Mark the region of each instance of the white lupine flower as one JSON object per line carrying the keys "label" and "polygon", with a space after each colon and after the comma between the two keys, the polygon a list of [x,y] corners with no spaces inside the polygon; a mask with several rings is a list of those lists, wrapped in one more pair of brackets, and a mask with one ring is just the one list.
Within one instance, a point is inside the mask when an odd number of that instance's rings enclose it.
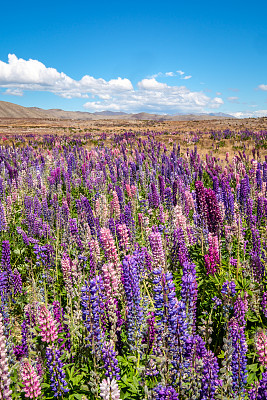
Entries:
{"label": "white lupine flower", "polygon": [[113,378],[110,382],[110,378],[106,378],[108,379],[103,379],[102,383],[100,385],[100,396],[105,400],[120,400],[120,391],[117,383],[115,379]]}

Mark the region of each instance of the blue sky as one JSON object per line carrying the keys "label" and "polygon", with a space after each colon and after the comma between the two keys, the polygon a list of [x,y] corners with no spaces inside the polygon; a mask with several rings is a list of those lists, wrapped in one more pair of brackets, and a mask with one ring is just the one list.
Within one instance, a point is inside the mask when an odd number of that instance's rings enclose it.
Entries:
{"label": "blue sky", "polygon": [[211,1],[172,2],[138,1],[81,2],[48,0],[44,3],[28,1],[1,4],[0,43],[0,100],[13,102],[25,106],[35,106],[45,108],[61,108],[66,110],[97,111],[107,110],[131,112],[142,111],[173,114],[183,112],[225,112],[240,116],[267,116],[267,26],[266,22],[267,4],[263,1],[246,2],[234,1],[215,2]]}

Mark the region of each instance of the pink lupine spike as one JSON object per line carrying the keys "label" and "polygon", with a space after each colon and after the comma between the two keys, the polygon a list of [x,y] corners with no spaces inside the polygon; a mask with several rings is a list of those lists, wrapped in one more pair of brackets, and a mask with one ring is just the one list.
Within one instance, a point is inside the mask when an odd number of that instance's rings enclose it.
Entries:
{"label": "pink lupine spike", "polygon": [[164,266],[165,264],[165,259],[163,247],[161,234],[158,232],[154,232],[149,235],[149,239],[154,262],[157,266]]}
{"label": "pink lupine spike", "polygon": [[25,395],[26,398],[36,399],[40,396],[41,392],[41,387],[38,375],[37,374],[32,365],[27,361],[26,361],[22,363],[21,369],[21,373],[22,383],[24,384],[24,388],[23,388]]}
{"label": "pink lupine spike", "polygon": [[265,332],[263,331],[262,331],[257,334],[255,343],[259,361],[266,369],[267,367],[267,336]]}
{"label": "pink lupine spike", "polygon": [[126,225],[127,224],[120,224],[118,225],[117,226],[117,231],[119,239],[119,241],[120,245],[123,250],[127,250],[129,246],[129,240],[128,231]]}
{"label": "pink lupine spike", "polygon": [[131,196],[132,198],[135,197],[137,189],[135,185],[131,185]]}
{"label": "pink lupine spike", "polygon": [[45,305],[42,305],[39,310],[38,321],[41,332],[40,331],[41,339],[42,341],[48,343],[55,341],[58,337],[57,329],[56,324],[50,312],[46,307]]}
{"label": "pink lupine spike", "polygon": [[131,186],[129,184],[125,184],[126,191],[128,196],[131,198],[132,197]]}
{"label": "pink lupine spike", "polygon": [[119,295],[119,279],[115,268],[114,267],[113,263],[108,263],[103,265],[102,270],[103,274],[104,286],[106,291],[106,295],[109,297],[115,297]]}
{"label": "pink lupine spike", "polygon": [[11,397],[12,392],[10,388],[11,381],[9,377],[8,362],[5,339],[3,323],[2,322],[2,315],[0,311],[0,400],[12,400],[12,395]]}
{"label": "pink lupine spike", "polygon": [[109,262],[112,262],[117,266],[119,262],[119,258],[117,252],[117,251],[113,237],[109,229],[107,228],[101,228],[100,231],[101,241],[106,254],[106,256]]}

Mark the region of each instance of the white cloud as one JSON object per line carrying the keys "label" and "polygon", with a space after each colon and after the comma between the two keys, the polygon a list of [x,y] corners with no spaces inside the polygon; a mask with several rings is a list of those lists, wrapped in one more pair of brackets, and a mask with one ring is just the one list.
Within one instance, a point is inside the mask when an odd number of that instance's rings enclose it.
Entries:
{"label": "white cloud", "polygon": [[217,97],[218,96],[221,96],[223,94],[220,92],[216,92]]}
{"label": "white cloud", "polygon": [[168,72],[162,73],[164,72],[159,72],[155,74],[154,74],[148,78],[166,77],[173,77],[177,75],[173,72]]}
{"label": "white cloud", "polygon": [[[54,68],[46,67],[41,61],[29,59],[30,60],[19,59],[14,54],[8,56],[8,63],[0,61],[0,87],[5,88],[7,94],[11,94],[22,95],[24,90],[31,91],[43,91],[50,92],[67,99],[76,98],[85,98],[89,100],[83,105],[87,110],[95,111],[108,110],[133,112],[146,111],[163,113],[190,112],[205,112],[206,109],[213,109],[218,108],[223,104],[223,100],[219,97],[212,98],[207,96],[203,91],[191,91],[185,86],[172,86],[158,81],[155,76],[141,80],[135,89],[129,79],[120,77],[107,81],[102,78],[95,78],[89,75],[85,75],[79,80],[75,80],[68,76],[63,72],[59,72]],[[176,71],[176,73],[172,72],[159,73],[158,76],[180,76],[184,79],[190,79],[190,75],[184,76],[184,71]]]}
{"label": "white cloud", "polygon": [[267,110],[255,110],[257,111],[253,111],[235,112],[236,113],[231,112],[232,115],[238,118],[252,118],[263,117],[267,117]]}
{"label": "white cloud", "polygon": [[137,84],[140,89],[149,90],[159,90],[167,88],[168,86],[167,84],[156,81],[155,77],[150,79],[144,79]]}
{"label": "white cloud", "polygon": [[138,83],[138,89],[127,93],[123,93],[119,96],[115,96],[109,101],[90,101],[84,104],[84,107],[90,111],[99,111],[106,110],[132,112],[137,112],[144,111],[164,113],[187,112],[204,112],[206,107],[214,109],[219,107],[223,104],[223,100],[218,97],[212,99],[202,92],[192,92],[184,86],[171,86],[159,82],[152,78],[150,79],[144,79]]}
{"label": "white cloud", "polygon": [[262,84],[258,86],[258,88],[264,91],[267,91],[267,85],[263,84]]}
{"label": "white cloud", "polygon": [[21,91],[26,90],[32,90],[49,91],[65,98],[82,97],[88,98],[88,93],[93,94],[107,95],[116,91],[128,91],[133,89],[131,82],[127,79],[118,78],[107,81],[101,78],[97,79],[91,76],[86,75],[79,81],[74,80],[62,72],[58,72],[55,68],[49,68],[39,61],[30,59],[29,60],[19,59],[13,54],[8,54],[8,63],[0,61],[0,87],[11,89],[14,88]]}
{"label": "white cloud", "polygon": [[227,98],[228,101],[232,103],[239,103],[238,99],[240,99],[236,96],[231,96]]}
{"label": "white cloud", "polygon": [[188,75],[186,76],[180,78],[186,80],[192,78],[192,76],[190,75]]}
{"label": "white cloud", "polygon": [[23,96],[23,91],[19,89],[13,88],[9,88],[11,89],[7,89],[4,93],[3,91],[3,94],[8,95]]}

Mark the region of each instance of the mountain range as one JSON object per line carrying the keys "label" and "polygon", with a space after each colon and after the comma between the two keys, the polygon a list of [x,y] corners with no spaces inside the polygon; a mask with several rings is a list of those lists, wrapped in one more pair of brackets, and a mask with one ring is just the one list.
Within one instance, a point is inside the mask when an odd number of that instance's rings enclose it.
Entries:
{"label": "mountain range", "polygon": [[163,121],[172,121],[207,120],[227,118],[235,118],[234,116],[222,113],[183,114],[171,115],[166,114],[162,115],[158,114],[150,114],[145,112],[135,113],[132,114],[123,112],[103,111],[94,113],[77,111],[66,111],[59,109],[50,109],[46,110],[38,107],[24,107],[10,102],[0,101],[0,118],[36,119],[62,119],[85,120],[102,120],[106,119],[137,120],[150,120],[162,122]]}

